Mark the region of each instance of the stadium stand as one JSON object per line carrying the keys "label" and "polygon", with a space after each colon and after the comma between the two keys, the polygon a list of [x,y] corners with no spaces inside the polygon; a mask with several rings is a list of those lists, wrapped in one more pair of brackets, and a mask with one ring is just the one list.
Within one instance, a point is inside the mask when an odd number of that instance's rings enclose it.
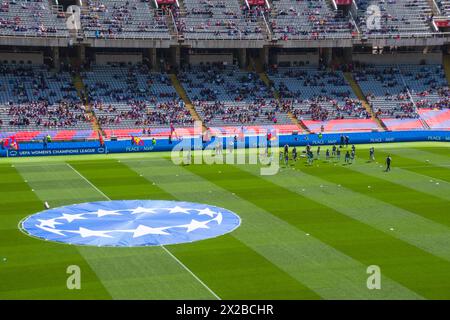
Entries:
{"label": "stadium stand", "polygon": [[81,22],[85,35],[90,38],[120,38],[143,39],[170,39],[169,30],[164,17],[161,12],[150,7],[148,1],[132,0],[123,1],[119,0],[87,0],[81,15]]}
{"label": "stadium stand", "polygon": [[381,0],[355,0],[359,10],[357,18],[357,22],[363,33],[370,37],[381,36],[389,36],[394,37],[402,35],[423,34],[432,32],[431,25],[432,9],[427,0],[391,0],[387,1]]}
{"label": "stadium stand", "polygon": [[17,36],[40,37],[49,37],[53,36],[66,37],[68,36],[64,13],[52,8],[48,0],[22,1],[6,1],[4,0],[0,2],[0,36]]}
{"label": "stadium stand", "polygon": [[406,65],[390,66],[382,65],[380,66],[362,66],[355,72],[354,76],[365,94],[375,113],[384,123],[390,130],[417,129],[422,129],[424,125],[421,118],[417,108],[436,109],[444,109],[449,107],[449,90],[442,65]]}
{"label": "stadium stand", "polygon": [[426,65],[422,66],[416,65],[401,65],[400,69],[411,94],[413,101],[418,108],[443,109],[450,107],[450,93],[445,75],[444,69],[442,65]]}
{"label": "stadium stand", "polygon": [[91,70],[82,73],[83,80],[87,88],[89,101],[101,127],[109,134],[113,132],[117,135],[123,133],[140,131],[144,129],[151,129],[152,133],[156,129],[167,128],[173,125],[179,127],[191,126],[193,122],[191,115],[185,107],[183,101],[179,99],[175,90],[166,74],[150,72],[146,66],[140,65],[126,67],[115,65],[108,66],[93,66]]}
{"label": "stadium stand", "polygon": [[57,139],[69,139],[90,136],[92,130],[89,117],[75,89],[72,84],[71,75],[66,72],[52,72],[42,66],[22,66],[0,65],[0,131],[7,135],[11,132],[31,132],[31,134],[21,134],[28,138],[39,139],[48,134]]}
{"label": "stadium stand", "polygon": [[395,66],[377,65],[379,66],[362,66],[354,72],[354,78],[359,84],[376,116],[382,120],[388,129],[394,130],[397,129],[414,129],[423,128],[415,105],[405,82],[400,73],[400,70]]}
{"label": "stadium stand", "polygon": [[361,67],[354,72],[354,77],[359,84],[371,106],[378,117],[395,118],[417,118],[416,109],[403,79],[398,68],[394,66],[388,66],[384,65],[376,66],[366,66]]}
{"label": "stadium stand", "polygon": [[283,40],[304,39],[348,38],[352,37],[353,26],[348,18],[344,18],[337,12],[331,9],[328,1],[322,0],[293,1],[289,0],[272,0],[273,8],[270,15],[270,24],[273,31],[278,38]]}
{"label": "stadium stand", "polygon": [[220,127],[234,125],[243,126],[255,125],[286,124],[290,123],[287,115],[281,112],[275,99],[272,93],[260,79],[256,73],[240,71],[236,66],[224,66],[219,64],[198,66],[188,68],[179,74],[179,78],[195,108],[198,113],[207,126],[214,127]]}
{"label": "stadium stand", "polygon": [[[168,1],[132,0],[89,0],[81,2],[81,29],[77,34],[68,32],[62,5],[53,0],[0,0],[0,30],[1,50],[6,53],[0,63],[0,129],[2,135],[18,132],[23,136],[39,138],[48,133],[57,138],[91,138],[97,136],[97,125],[108,135],[126,136],[147,132],[157,135],[166,135],[176,129],[190,131],[198,114],[206,127],[222,130],[257,130],[275,127],[293,131],[309,128],[312,132],[371,131],[386,128],[390,130],[440,128],[447,126],[450,92],[443,67],[439,65],[442,52],[448,42],[444,27],[435,29],[431,22],[438,9],[432,2],[438,3],[441,16],[450,16],[450,1],[406,0],[358,0],[337,3],[329,0],[278,0],[256,1],[234,0],[190,0]],[[189,99],[182,100],[166,74],[150,72],[147,66],[101,65],[107,61],[117,62],[132,51],[155,70],[161,68],[177,72],[181,84]],[[351,45],[371,63],[370,49],[384,55],[383,65],[362,65],[352,69],[353,79],[339,70],[339,66],[351,60]],[[75,72],[82,88],[86,88],[89,107],[84,107],[72,83],[72,73],[51,71],[41,63],[57,68],[68,64],[70,72]],[[333,68],[301,67],[305,56],[314,56],[321,66],[327,64]],[[403,62],[395,56],[396,47],[403,40],[409,57]],[[194,55],[222,62],[191,67],[188,63],[195,63]],[[94,62],[99,63],[78,77],[79,67]],[[271,80],[266,77],[248,70],[267,71]],[[414,51],[423,57],[414,64]],[[270,68],[273,63],[292,66]],[[22,52],[14,49],[16,44],[25,48]],[[239,60],[242,70],[231,64]],[[195,110],[184,105],[191,101]],[[362,103],[364,95],[370,104]],[[283,56],[280,63],[276,55]],[[387,57],[387,50],[394,55]]]}
{"label": "stadium stand", "polygon": [[179,32],[183,33],[186,39],[207,39],[230,40],[244,39],[259,40],[264,39],[264,34],[256,16],[249,13],[244,6],[241,6],[238,0],[185,0],[182,2],[183,6],[180,10],[172,9],[176,18],[176,24]]}
{"label": "stadium stand", "polygon": [[343,73],[340,71],[318,69],[314,67],[303,67],[301,68],[291,67],[289,68],[278,68],[270,70],[269,75],[273,81],[276,89],[282,98],[282,111],[291,113],[313,131],[330,131],[359,130],[364,131],[376,129],[378,125],[371,118],[369,114],[358,99],[345,79]]}
{"label": "stadium stand", "polygon": [[438,5],[441,11],[441,14],[444,16],[450,17],[450,1],[448,0],[437,0],[436,2]]}

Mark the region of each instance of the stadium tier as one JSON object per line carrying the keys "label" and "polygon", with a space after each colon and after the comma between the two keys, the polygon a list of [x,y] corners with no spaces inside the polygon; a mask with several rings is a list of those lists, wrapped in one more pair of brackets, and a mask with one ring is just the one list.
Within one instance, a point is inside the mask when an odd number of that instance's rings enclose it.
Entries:
{"label": "stadium tier", "polygon": [[427,125],[420,116],[419,108],[428,108],[445,109],[449,107],[449,90],[448,85],[442,65],[402,65],[388,66],[363,66],[354,72],[354,76],[367,98],[376,116],[381,119],[388,129],[395,130],[424,129]]}
{"label": "stadium tier", "polygon": [[409,89],[413,101],[418,108],[422,108],[441,109],[450,107],[450,93],[447,80],[442,65],[429,65],[425,66],[405,65],[400,66],[401,73]]}
{"label": "stadium tier", "polygon": [[354,72],[354,77],[359,84],[372,108],[378,117],[391,118],[418,118],[415,106],[408,91],[406,84],[400,73],[400,70],[395,66],[364,66]]}
{"label": "stadium tier", "polygon": [[69,33],[66,24],[65,15],[56,8],[51,7],[49,0],[41,1],[0,1],[0,36],[17,36],[40,37],[50,37],[54,36],[63,37],[68,37]]}
{"label": "stadium tier", "polygon": [[[404,0],[400,1],[360,0],[351,1],[348,6],[333,7],[334,1],[324,0],[307,0],[303,1],[281,0],[270,0],[255,3],[242,0],[182,0],[170,2],[161,2],[158,7],[155,1],[127,0],[89,0],[81,2],[81,26],[77,36],[89,39],[104,39],[177,40],[181,37],[188,40],[256,40],[269,41],[347,39],[360,39],[378,37],[393,37],[409,35],[423,36],[427,37],[439,31],[433,26],[433,15],[448,16],[448,1],[438,1],[440,13],[433,8],[429,0]],[[71,37],[66,24],[67,15],[57,1],[51,0],[27,1],[0,1],[0,36],[21,36],[44,37],[55,36],[65,38]]]}
{"label": "stadium tier", "polygon": [[236,66],[206,65],[187,69],[179,74],[179,78],[195,108],[198,113],[207,126],[217,127],[231,125],[244,125],[285,124],[291,123],[286,114],[282,113],[272,93],[262,81],[256,73],[240,71]]}
{"label": "stadium tier", "polygon": [[149,3],[145,1],[133,0],[122,1],[120,0],[87,0],[81,14],[81,25],[86,36],[90,38],[130,38],[135,39],[139,38],[144,39],[170,39],[169,30],[164,16],[161,12],[150,7]]}
{"label": "stadium tier", "polygon": [[353,92],[341,71],[325,70],[320,70],[316,67],[303,67],[301,68],[278,68],[270,70],[269,75],[281,97],[282,110],[291,113],[313,131],[347,131],[357,130],[366,131],[378,128],[376,121],[370,120],[371,116]]}
{"label": "stadium tier", "polygon": [[441,10],[441,14],[445,16],[450,17],[450,1],[448,0],[438,0],[436,1],[439,6],[440,10]]}
{"label": "stadium tier", "polygon": [[39,139],[47,131],[51,131],[62,138],[71,138],[77,135],[78,130],[83,132],[91,130],[91,121],[72,83],[71,76],[68,72],[53,72],[42,66],[18,66],[2,65],[0,69],[0,132],[35,132],[42,131],[42,133],[37,133],[34,137]]}
{"label": "stadium tier", "polygon": [[155,128],[164,127],[168,128],[172,125],[179,127],[192,126],[193,120],[183,101],[178,96],[166,74],[148,72],[148,68],[143,65],[130,67],[108,66],[94,66],[90,71],[82,73],[83,80],[87,87],[89,101],[100,125],[104,130],[127,129],[140,128]]}
{"label": "stadium tier", "polygon": [[330,1],[323,0],[305,1],[277,0],[272,0],[273,7],[270,13],[270,24],[273,31],[274,35],[283,40],[300,39],[315,39],[338,38],[351,38],[354,27],[350,20],[334,10],[330,6]]}
{"label": "stadium tier", "polygon": [[405,34],[409,34],[432,33],[431,25],[432,9],[428,0],[393,0],[389,1],[379,0],[355,0],[359,10],[358,19],[358,24],[364,34],[373,37],[384,35],[391,35],[393,36]]}
{"label": "stadium tier", "polygon": [[254,16],[245,10],[239,0],[229,0],[225,1],[219,0],[185,0],[181,2],[184,10],[178,10],[174,11],[178,32],[183,33],[185,38],[190,39],[221,39],[228,40],[247,39],[260,40],[265,38],[257,16]]}

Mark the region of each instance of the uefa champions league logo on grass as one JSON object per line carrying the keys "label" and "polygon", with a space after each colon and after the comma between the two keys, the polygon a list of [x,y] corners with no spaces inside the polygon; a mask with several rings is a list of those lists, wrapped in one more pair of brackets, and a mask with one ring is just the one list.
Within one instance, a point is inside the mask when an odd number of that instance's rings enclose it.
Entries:
{"label": "uefa champions league logo on grass", "polygon": [[[202,136],[204,136],[201,122],[197,121],[194,124],[194,135],[191,137],[183,137],[181,141],[174,146],[171,155],[172,162],[177,165],[195,164],[193,165],[233,164],[244,165],[242,164],[261,165],[260,175],[274,175],[278,173],[279,169],[279,147],[278,130],[275,129],[270,131],[262,128],[257,132],[251,129],[245,129],[245,135],[242,129],[240,132],[232,131],[228,132],[226,131],[218,133],[215,139],[209,143],[203,149]],[[211,136],[214,135],[210,132],[206,132]]]}
{"label": "uefa champions league logo on grass", "polygon": [[139,246],[153,246],[186,243],[216,237],[231,232],[240,225],[240,218],[234,213],[226,209],[208,205],[188,202],[145,200],[134,200],[130,201],[108,201],[78,204],[47,210],[33,215],[25,219],[20,226],[24,232],[34,237],[46,240],[76,245],[128,247]]}

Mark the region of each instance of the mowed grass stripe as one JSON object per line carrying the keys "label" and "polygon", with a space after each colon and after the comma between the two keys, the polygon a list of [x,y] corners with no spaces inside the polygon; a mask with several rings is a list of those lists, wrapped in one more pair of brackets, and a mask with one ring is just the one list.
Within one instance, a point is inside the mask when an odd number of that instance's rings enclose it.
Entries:
{"label": "mowed grass stripe", "polygon": [[[397,164],[390,166],[394,169],[388,174],[384,174],[384,166],[371,163],[359,163],[354,166],[348,166],[363,173],[367,172],[371,175],[405,187],[433,197],[440,198],[449,202],[450,200],[450,170],[446,170],[439,166],[435,166],[435,172],[440,172],[435,175],[427,175],[423,170],[428,166],[416,164],[409,167],[407,166],[412,162],[407,159],[400,157],[392,156],[396,163]],[[379,154],[384,160],[389,154],[389,153],[379,152]]]}
{"label": "mowed grass stripe", "polygon": [[[320,172],[312,168],[317,176],[288,168],[273,176],[261,176],[260,178],[276,185],[269,188],[274,196],[283,196],[288,198],[291,206],[298,208],[296,217],[297,223],[307,226],[310,233],[352,257],[366,264],[375,264],[380,266],[384,274],[412,290],[430,298],[450,298],[450,280],[447,275],[450,271],[450,262],[443,259],[450,259],[448,248],[450,240],[450,229],[411,213],[380,201],[325,180],[330,175],[326,172]],[[251,178],[259,178],[259,169],[255,166],[237,166],[242,172],[230,173],[242,177],[248,172],[255,176]],[[292,210],[284,213],[289,219]],[[340,180],[346,180],[344,175]],[[443,256],[439,258],[432,254]],[[307,199],[315,202],[305,201]]]}
{"label": "mowed grass stripe", "polygon": [[[268,211],[252,202],[252,197],[258,197],[261,201],[278,198],[278,192],[274,197],[266,192],[261,194],[257,192],[261,189],[266,190],[267,185],[256,180],[249,188],[248,193],[242,193],[240,187],[245,183],[240,176],[228,176],[229,166],[193,166],[185,167],[175,166],[168,160],[151,159],[139,161],[130,161],[126,162],[129,166],[165,190],[180,198],[191,201],[202,202],[206,199],[209,204],[225,207],[239,214],[242,219],[242,226],[234,231],[232,235],[265,257],[273,263],[290,274],[326,299],[421,299],[420,295],[384,277],[384,291],[368,290],[366,286],[367,275],[366,270],[367,266],[350,258],[337,250],[316,239],[314,235],[309,236],[301,230],[301,226],[294,226],[280,218],[278,212],[274,210]],[[286,199],[281,195],[277,203],[282,209]]]}
{"label": "mowed grass stripe", "polygon": [[450,152],[450,144],[448,144],[447,147],[433,148],[423,148],[422,151],[426,151],[436,155],[442,155],[446,157],[448,157]]}
{"label": "mowed grass stripe", "polygon": [[428,182],[436,184],[436,183],[440,183],[443,181],[447,183],[450,183],[450,164],[447,167],[449,170],[445,170],[445,167],[441,165],[432,164],[429,162],[422,162],[411,158],[405,157],[399,154],[394,154],[388,151],[382,150],[381,149],[380,158],[385,157],[390,153],[396,163],[395,167],[429,177]]}
{"label": "mowed grass stripe", "polygon": [[[340,166],[334,167],[328,167],[323,166],[306,168],[297,167],[298,171],[286,170],[286,175],[291,175],[299,180],[302,188],[295,188],[301,194],[315,196],[317,201],[321,201],[325,204],[338,210],[351,217],[398,238],[450,262],[450,250],[448,250],[448,244],[450,240],[450,229],[447,223],[448,217],[444,209],[443,199],[429,199],[427,195],[419,194],[410,195],[409,190],[403,190],[403,187],[376,180],[361,174],[350,172]],[[427,210],[435,204],[434,200],[441,209]],[[408,203],[412,201],[420,203],[414,206]],[[417,195],[426,198],[416,200]],[[390,228],[394,228],[395,232],[391,232]]]}
{"label": "mowed grass stripe", "polygon": [[[213,298],[209,292],[186,272],[160,247],[138,248],[105,248],[63,245],[59,244],[59,246],[76,248],[86,260],[101,282],[108,291],[111,297],[115,299],[209,299]],[[65,163],[58,164],[47,165],[27,166],[16,165],[25,179],[42,201],[47,201],[49,195],[52,199],[51,203],[53,207],[89,201],[108,200]],[[145,189],[134,182],[118,170],[116,184],[121,181],[141,196]],[[56,194],[60,194],[60,199],[57,198]]]}
{"label": "mowed grass stripe", "polygon": [[[4,204],[0,208],[0,270],[0,300],[15,299],[110,299],[111,297],[98,279],[95,273],[75,247],[63,246],[57,244],[34,239],[22,233],[18,228],[18,224],[22,219],[43,209],[43,204],[15,168],[10,165],[0,165],[0,201]],[[78,265],[83,271],[82,278],[83,280],[81,290],[68,290],[66,283],[68,275],[66,271],[69,265]],[[3,258],[7,259],[6,263]]]}
{"label": "mowed grass stripe", "polygon": [[407,158],[415,160],[420,162],[429,164],[440,167],[443,169],[450,170],[450,147],[434,147],[420,148],[403,148],[381,149],[384,153],[390,152],[394,155],[398,155]]}
{"label": "mowed grass stripe", "polygon": [[[437,186],[434,182],[430,182],[433,178],[415,173],[410,171],[394,167],[391,172],[383,172],[384,169],[373,163],[358,163],[344,166],[339,165],[332,168],[324,166],[310,170],[313,173],[323,171],[331,175],[335,174],[345,186],[353,190],[357,191],[411,212],[446,226],[450,226],[450,215],[444,213],[448,211],[450,203],[446,198],[450,198],[450,183],[441,180]],[[345,180],[345,176],[350,177]],[[445,191],[448,190],[448,195]]]}
{"label": "mowed grass stripe", "polygon": [[[165,247],[215,292],[223,299],[319,299],[317,295],[238,240],[228,235],[216,238],[187,244],[169,246]],[[183,198],[178,198],[160,188],[159,184],[155,185],[128,167],[115,160],[109,161],[81,162],[71,162],[71,165],[112,199],[141,199],[190,200]],[[146,263],[158,263],[158,259]],[[125,186],[120,187],[123,180]]]}
{"label": "mowed grass stripe", "polygon": [[[395,154],[388,150],[383,149],[378,152],[380,160],[383,162],[389,154],[392,156],[393,162],[392,168],[398,169],[394,172],[406,170],[416,174],[421,175],[421,180],[427,187],[431,187],[431,192],[436,192],[436,195],[444,199],[449,200],[448,189],[450,185],[450,154],[448,160],[448,166],[436,164],[436,162],[424,161],[416,160],[412,158],[406,157],[400,154]],[[421,149],[416,151],[421,152]],[[450,147],[448,152],[450,153]]]}

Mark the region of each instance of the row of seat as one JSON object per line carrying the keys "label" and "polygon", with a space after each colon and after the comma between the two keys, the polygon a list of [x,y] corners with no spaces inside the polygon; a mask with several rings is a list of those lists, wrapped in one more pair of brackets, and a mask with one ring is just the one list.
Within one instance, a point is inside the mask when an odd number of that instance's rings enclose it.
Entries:
{"label": "row of seat", "polygon": [[34,130],[45,128],[50,129],[85,129],[91,127],[90,120],[82,103],[72,83],[72,78],[70,74],[66,72],[62,72],[58,73],[50,71],[45,67],[39,66],[24,66],[0,65],[0,125],[1,131]]}
{"label": "row of seat", "polygon": [[[271,8],[248,9],[242,0],[179,0],[180,8],[174,7],[157,10],[151,1],[143,0],[85,0],[81,12],[81,26],[85,36],[89,38],[170,39],[171,18],[169,12],[173,14],[178,32],[188,39],[213,39],[236,40],[240,39],[263,40],[268,25],[276,37],[286,40],[301,39],[351,38],[358,30],[370,37],[383,35],[420,34],[432,32],[430,21],[432,14],[432,9],[428,0],[355,0],[359,10],[355,19],[358,27],[352,24],[350,17],[344,17],[341,13],[330,6],[330,0],[271,0]],[[53,36],[68,37],[69,33],[64,13],[55,9],[56,2],[52,0],[1,0],[0,5],[0,35]],[[448,10],[450,1],[439,1],[444,14]],[[265,17],[267,25],[262,22]]]}
{"label": "row of seat", "polygon": [[372,37],[389,34],[393,35],[431,33],[431,27],[432,9],[428,0],[355,0],[359,10],[357,21],[362,32],[370,37]]}
{"label": "row of seat", "polygon": [[44,37],[49,36],[53,36],[68,37],[69,35],[64,15],[59,15],[52,11],[49,0],[24,0],[20,1],[12,0],[0,0],[0,35],[21,35],[33,37],[36,36]]}
{"label": "row of seat", "polygon": [[[145,65],[125,66],[118,65],[94,66],[88,71],[82,72],[82,78],[86,88],[90,108],[86,109],[81,102],[73,85],[71,75],[66,72],[55,73],[42,66],[22,66],[0,65],[0,132],[40,130],[87,130],[92,128],[89,113],[93,112],[104,130],[136,130],[175,127],[192,127],[193,118],[166,74],[150,72]],[[310,127],[340,128],[345,119],[345,126],[369,129],[377,125],[370,121],[370,115],[355,95],[340,70],[329,70],[313,67],[276,68],[269,70],[269,76],[280,96],[280,104],[275,97],[276,93],[269,89],[256,73],[241,71],[235,66],[217,64],[185,68],[177,76],[200,117],[208,127],[267,125],[287,125],[292,123],[288,116],[288,111]],[[396,66],[362,66],[352,72],[378,117],[387,123],[400,126],[403,120],[420,124],[420,110],[446,110],[450,108],[450,93],[442,65],[400,65]]]}
{"label": "row of seat", "polygon": [[189,97],[193,103],[196,110],[208,126],[223,126],[237,124],[243,125],[260,124],[285,124],[290,122],[286,115],[279,108],[272,94],[256,73],[240,71],[236,66],[206,65],[187,69],[179,74],[179,78]]}
{"label": "row of seat", "polygon": [[317,120],[324,121],[332,119],[366,119],[371,117],[356,96],[345,79],[342,71],[319,70],[315,67],[306,67],[300,68],[292,67],[290,68],[279,68],[270,70],[269,74],[282,98],[283,109],[292,113],[300,120]]}
{"label": "row of seat", "polygon": [[147,128],[166,127],[172,124],[178,126],[191,126],[193,121],[183,102],[178,96],[167,75],[163,74],[150,72],[146,66],[140,65],[131,67],[111,66],[94,66],[91,71],[82,73],[83,80],[86,86],[90,103],[101,126],[114,129],[140,127]]}
{"label": "row of seat", "polygon": [[380,118],[419,118],[418,108],[448,108],[450,105],[449,101],[450,95],[444,71],[442,65],[430,65],[424,66],[410,65],[386,66],[388,65],[369,66],[365,65],[354,71],[354,76],[366,96],[374,111]]}

